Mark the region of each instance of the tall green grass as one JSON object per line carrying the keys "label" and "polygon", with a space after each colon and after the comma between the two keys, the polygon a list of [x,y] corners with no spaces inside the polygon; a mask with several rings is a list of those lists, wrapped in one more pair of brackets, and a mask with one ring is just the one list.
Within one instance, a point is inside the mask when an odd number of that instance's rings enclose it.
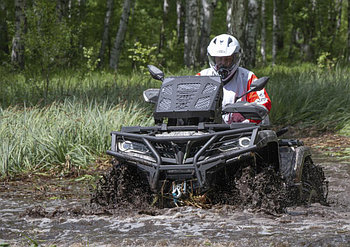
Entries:
{"label": "tall green grass", "polygon": [[105,153],[110,144],[110,137],[109,133],[113,130],[118,130],[123,125],[136,125],[140,124],[149,125],[153,124],[148,109],[142,107],[137,103],[132,103],[128,105],[120,104],[113,106],[106,103],[98,104],[93,102],[83,103],[76,100],[66,100],[61,103],[53,103],[45,107],[33,107],[29,108],[25,107],[10,107],[6,109],[0,109],[0,171],[2,175],[12,175],[25,172],[41,172],[50,169],[55,166],[65,168],[67,164],[81,168],[85,168],[89,164],[95,159]]}
{"label": "tall green grass", "polygon": [[[143,125],[148,126],[153,124],[151,113],[153,107],[144,103],[142,97],[143,90],[152,87],[159,87],[161,82],[151,79],[149,75],[135,74],[129,76],[103,72],[89,73],[85,75],[67,71],[63,71],[58,75],[52,77],[47,91],[44,81],[25,78],[23,75],[5,72],[0,68],[1,75],[0,84],[0,176],[13,176],[20,173],[46,171],[52,168],[63,168],[68,165],[83,168],[89,165],[96,159],[104,155],[110,144],[110,131],[119,130],[121,126]],[[272,101],[272,109],[270,116],[273,123],[280,125],[300,125],[306,128],[312,127],[322,130],[341,130],[343,134],[349,134],[350,108],[350,69],[338,68],[331,70],[321,70],[312,65],[301,65],[292,67],[280,66],[261,68],[254,70],[258,77],[269,76],[270,80],[267,89]],[[195,71],[181,70],[176,75],[195,74]],[[174,75],[167,71],[166,75]]]}
{"label": "tall green grass", "polygon": [[39,78],[27,78],[22,74],[6,72],[0,68],[0,107],[5,108],[9,106],[26,104],[31,106],[38,105],[43,106],[55,102],[60,102],[69,99],[75,99],[87,101],[94,101],[98,103],[108,102],[114,104],[122,102],[130,102],[135,101],[142,102],[142,91],[151,87],[160,87],[161,82],[153,79],[148,75],[144,75],[139,73],[135,73],[131,75],[122,75],[105,72],[91,72],[84,74],[73,71],[62,71],[58,74],[52,77],[46,88],[46,81]]}
{"label": "tall green grass", "polygon": [[143,102],[142,93],[147,88],[160,86],[160,82],[153,80],[149,77],[141,74],[125,75],[117,75],[110,73],[90,73],[86,75],[76,74],[68,71],[64,71],[52,78],[47,92],[45,92],[45,81],[26,79],[23,75],[8,73],[0,78],[0,130],[0,176],[9,176],[27,172],[41,172],[53,168],[59,168],[69,164],[80,168],[84,168],[97,158],[103,156],[110,145],[110,131],[119,130],[122,125],[152,125],[153,121],[151,116],[152,106]]}
{"label": "tall green grass", "polygon": [[350,120],[350,70],[345,68],[336,68],[333,70],[321,70],[315,66],[307,65],[302,65],[293,67],[278,66],[266,68],[258,70],[259,76],[270,76],[270,80],[267,89],[272,101],[272,108],[270,116],[274,124],[285,125],[293,125],[298,124],[305,128],[313,127],[319,130],[340,130],[344,128]]}

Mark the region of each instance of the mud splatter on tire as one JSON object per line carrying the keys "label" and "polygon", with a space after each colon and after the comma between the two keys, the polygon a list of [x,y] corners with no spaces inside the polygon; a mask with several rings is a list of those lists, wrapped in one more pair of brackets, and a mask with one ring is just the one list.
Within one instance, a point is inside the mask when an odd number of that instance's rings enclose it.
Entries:
{"label": "mud splatter on tire", "polygon": [[323,170],[320,166],[314,164],[310,158],[307,158],[304,163],[302,175],[302,179],[300,199],[300,203],[304,204],[309,205],[317,202],[323,205],[328,205],[327,201],[328,191],[328,182],[325,177]]}
{"label": "mud splatter on tire", "polygon": [[[205,193],[207,206],[216,205],[231,205],[242,209],[247,208],[263,211],[267,213],[283,213],[288,206],[306,204],[318,202],[326,206],[325,177],[322,168],[313,164],[311,159],[304,163],[302,190],[295,186],[290,186],[273,167],[267,166],[261,169],[257,172],[255,167],[250,165],[243,165],[237,169],[210,190]],[[156,197],[151,191],[146,176],[135,167],[122,164],[117,164],[100,180],[95,191],[92,196],[91,202],[100,206],[110,209],[121,209],[152,210],[152,205]],[[162,201],[155,202],[153,209],[174,206],[168,197],[169,203],[165,203]],[[183,205],[193,205],[184,203]]]}
{"label": "mud splatter on tire", "polygon": [[223,188],[217,188],[209,193],[209,196],[213,204],[223,204],[234,205],[241,208],[259,209],[271,213],[281,213],[285,207],[286,193],[281,176],[275,172],[273,168],[268,167],[262,170],[260,173],[256,174],[255,169],[250,166],[248,166],[238,170],[235,174],[235,176],[227,182],[227,186]]}
{"label": "mud splatter on tire", "polygon": [[98,182],[96,190],[92,195],[91,202],[105,207],[112,208],[135,208],[142,209],[149,206],[151,202],[153,197],[151,192],[146,178],[136,168],[122,164],[116,164],[114,163],[113,167],[107,174],[103,175],[102,179]]}

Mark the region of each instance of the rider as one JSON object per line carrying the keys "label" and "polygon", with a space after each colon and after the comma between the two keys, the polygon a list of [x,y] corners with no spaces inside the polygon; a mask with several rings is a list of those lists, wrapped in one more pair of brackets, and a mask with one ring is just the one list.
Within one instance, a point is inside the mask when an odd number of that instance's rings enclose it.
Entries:
{"label": "rider", "polygon": [[[240,45],[236,38],[227,34],[222,34],[212,39],[207,49],[207,56],[208,54],[210,68],[203,70],[196,75],[204,76],[219,75],[223,84],[223,99],[222,106],[235,102],[235,97],[243,94],[249,90],[252,82],[257,79],[254,73],[246,69],[238,66],[241,60],[241,50]],[[252,92],[238,100],[257,103],[264,106],[270,111],[271,107],[271,101],[265,89],[256,92]],[[242,115],[238,113],[223,114],[223,120],[228,124],[235,122],[256,122],[256,121],[244,119]]]}

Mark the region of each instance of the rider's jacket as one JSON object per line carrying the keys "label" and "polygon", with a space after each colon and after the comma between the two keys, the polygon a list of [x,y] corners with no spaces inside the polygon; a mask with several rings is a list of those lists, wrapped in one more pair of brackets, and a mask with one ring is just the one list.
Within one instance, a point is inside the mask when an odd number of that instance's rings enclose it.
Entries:
{"label": "rider's jacket", "polygon": [[[250,88],[252,82],[257,79],[254,73],[244,68],[239,67],[231,80],[223,86],[223,100],[222,105],[230,104],[235,102],[235,98],[247,92]],[[254,102],[264,106],[270,111],[271,107],[271,101],[265,89],[256,92],[252,92],[238,100],[239,101]],[[203,76],[212,76],[212,75],[216,76],[218,75],[214,69],[210,68],[201,71],[196,75]],[[235,114],[227,114],[223,115],[223,120],[228,124],[237,121]],[[257,121],[249,120],[252,122],[256,122]]]}

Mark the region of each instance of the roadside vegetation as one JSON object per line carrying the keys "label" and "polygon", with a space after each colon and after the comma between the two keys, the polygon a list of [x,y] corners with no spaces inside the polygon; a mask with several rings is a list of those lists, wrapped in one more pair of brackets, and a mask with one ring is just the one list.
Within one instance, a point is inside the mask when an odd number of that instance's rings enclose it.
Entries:
{"label": "roadside vegetation", "polygon": [[[152,113],[153,107],[143,102],[142,93],[145,89],[160,86],[160,82],[153,80],[148,74],[136,73],[129,75],[117,75],[107,72],[90,72],[84,75],[67,71],[61,73],[50,79],[49,84],[45,81],[31,79],[30,84],[24,75],[3,71],[3,76],[0,81],[1,90],[0,95],[0,169],[1,177],[13,177],[19,174],[45,173],[53,170],[57,173],[68,172],[73,169],[78,170],[83,170],[99,159],[109,159],[105,154],[110,144],[110,131],[119,130],[123,125],[127,126],[138,125],[148,126],[153,124]],[[274,105],[270,115],[273,124],[281,126],[296,125],[304,129],[311,128],[321,131],[337,131],[345,135],[350,135],[349,127],[350,115],[348,108],[350,104],[350,87],[348,82],[350,78],[350,71],[344,68],[324,69],[313,65],[305,64],[301,66],[281,66],[258,68],[254,70],[258,77],[269,76],[270,80],[267,89]],[[175,75],[195,74],[195,71],[183,70]],[[170,71],[165,71],[166,75],[172,75]]]}

